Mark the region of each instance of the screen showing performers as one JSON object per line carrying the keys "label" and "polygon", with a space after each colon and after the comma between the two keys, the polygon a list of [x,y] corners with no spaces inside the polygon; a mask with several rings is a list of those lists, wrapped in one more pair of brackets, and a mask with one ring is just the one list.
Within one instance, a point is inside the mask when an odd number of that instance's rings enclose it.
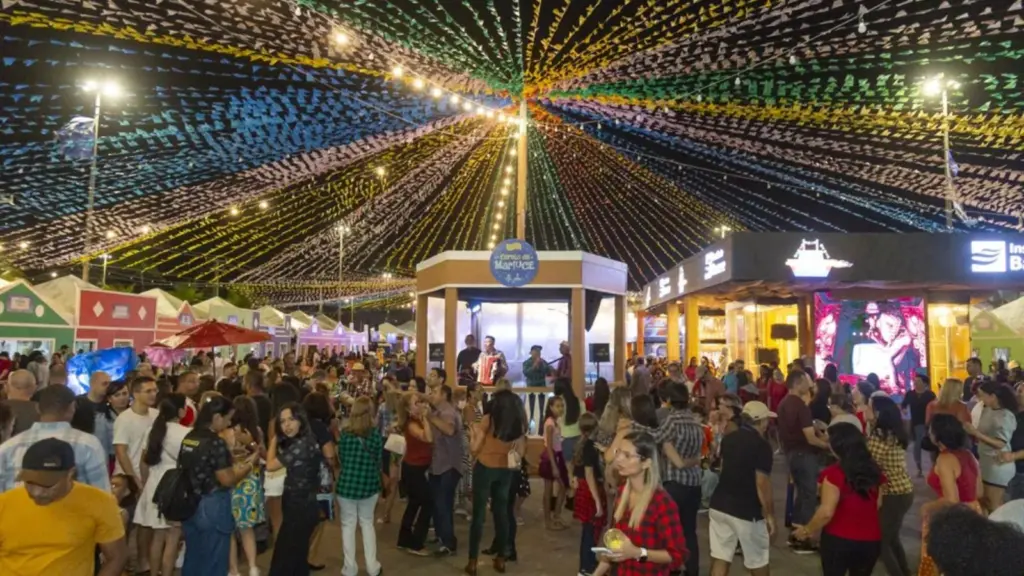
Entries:
{"label": "screen showing performers", "polygon": [[823,292],[815,294],[816,370],[819,375],[828,363],[836,364],[841,382],[853,384],[873,373],[877,375],[882,389],[888,394],[902,396],[912,385],[916,370],[927,366],[926,329],[923,298],[896,298],[881,300],[835,300],[830,293]]}

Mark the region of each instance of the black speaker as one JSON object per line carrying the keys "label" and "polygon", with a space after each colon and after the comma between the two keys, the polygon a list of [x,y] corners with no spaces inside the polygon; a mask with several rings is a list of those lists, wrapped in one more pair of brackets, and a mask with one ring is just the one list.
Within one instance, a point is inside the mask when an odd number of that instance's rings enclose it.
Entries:
{"label": "black speaker", "polygon": [[797,326],[790,324],[772,324],[770,328],[770,335],[773,340],[796,340],[798,337]]}
{"label": "black speaker", "polygon": [[428,346],[428,358],[430,362],[444,362],[445,351],[445,347],[444,343],[430,343]]}
{"label": "black speaker", "polygon": [[610,345],[607,343],[594,343],[589,345],[590,363],[607,363],[611,361],[610,354]]}
{"label": "black speaker", "polygon": [[779,362],[779,350],[776,348],[756,348],[756,360],[757,364],[770,364]]}

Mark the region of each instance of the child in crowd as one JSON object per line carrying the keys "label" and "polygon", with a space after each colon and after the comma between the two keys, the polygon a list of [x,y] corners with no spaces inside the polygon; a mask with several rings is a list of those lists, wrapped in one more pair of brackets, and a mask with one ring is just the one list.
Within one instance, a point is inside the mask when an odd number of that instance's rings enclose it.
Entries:
{"label": "child in crowd", "polygon": [[561,521],[561,511],[563,507],[568,483],[568,475],[562,451],[562,439],[558,421],[564,411],[564,403],[561,397],[555,396],[550,399],[547,406],[544,428],[544,448],[539,465],[539,474],[544,480],[544,496],[543,501],[545,526],[551,530],[563,530],[568,527]]}
{"label": "child in crowd", "polygon": [[572,487],[575,491],[574,508],[574,518],[581,521],[582,525],[580,544],[580,561],[579,574],[584,575],[593,574],[598,565],[596,556],[592,548],[598,545],[606,520],[603,504],[606,500],[601,462],[601,455],[591,437],[598,424],[597,418],[591,413],[587,412],[580,415],[579,425],[581,433],[581,441],[572,461],[573,470]]}

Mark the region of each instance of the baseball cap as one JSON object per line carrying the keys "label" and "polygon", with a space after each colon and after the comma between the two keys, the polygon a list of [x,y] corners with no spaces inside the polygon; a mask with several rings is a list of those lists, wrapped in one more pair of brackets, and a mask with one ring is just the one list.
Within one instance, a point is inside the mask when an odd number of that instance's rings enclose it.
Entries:
{"label": "baseball cap", "polygon": [[53,486],[66,477],[68,471],[75,467],[75,457],[73,449],[69,443],[55,438],[51,438],[38,441],[27,449],[22,460],[22,467],[17,477],[17,481],[26,482],[47,487]]}
{"label": "baseball cap", "polygon": [[776,413],[770,411],[764,403],[759,401],[750,401],[744,405],[742,413],[750,418],[751,420],[758,421],[769,418],[773,418],[778,417]]}
{"label": "baseball cap", "polygon": [[540,351],[543,349],[541,345],[536,345],[531,346],[531,351],[535,350]]}
{"label": "baseball cap", "polygon": [[354,371],[364,371],[365,369],[364,365],[359,362],[357,362],[352,365],[351,370]]}

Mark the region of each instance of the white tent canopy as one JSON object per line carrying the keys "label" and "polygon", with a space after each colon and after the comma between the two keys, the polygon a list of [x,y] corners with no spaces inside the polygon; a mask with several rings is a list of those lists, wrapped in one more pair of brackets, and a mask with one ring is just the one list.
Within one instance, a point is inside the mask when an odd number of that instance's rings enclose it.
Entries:
{"label": "white tent canopy", "polygon": [[76,276],[66,275],[35,286],[35,291],[49,303],[54,310],[70,323],[74,323],[76,311],[78,304],[78,289],[99,290],[98,287],[81,279]]}
{"label": "white tent canopy", "polygon": [[141,295],[152,296],[156,298],[157,302],[157,313],[159,316],[176,318],[179,314],[184,301],[169,293],[159,288],[154,288],[141,293]]}

